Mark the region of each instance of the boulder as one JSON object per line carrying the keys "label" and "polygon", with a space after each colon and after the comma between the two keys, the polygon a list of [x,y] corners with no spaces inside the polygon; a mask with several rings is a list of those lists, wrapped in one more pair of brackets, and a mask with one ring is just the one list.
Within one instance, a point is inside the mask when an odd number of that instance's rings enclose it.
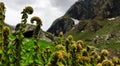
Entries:
{"label": "boulder", "polygon": [[[50,41],[48,42],[54,41],[54,35],[53,35],[50,33],[46,32],[41,29],[40,31],[39,29],[39,34],[38,35],[41,40]],[[36,26],[31,24],[27,24],[25,28],[25,31],[23,33],[24,37],[29,38],[31,38],[33,35],[34,29],[35,31]],[[14,33],[16,33],[20,27],[20,24],[17,24],[15,29]]]}
{"label": "boulder", "polygon": [[[25,28],[25,31],[23,33],[24,37],[25,37],[29,38],[33,36],[33,33],[36,27],[36,26],[31,24],[27,24]],[[14,33],[15,32],[16,33],[20,28],[21,23],[20,25],[20,23],[16,25]]]}

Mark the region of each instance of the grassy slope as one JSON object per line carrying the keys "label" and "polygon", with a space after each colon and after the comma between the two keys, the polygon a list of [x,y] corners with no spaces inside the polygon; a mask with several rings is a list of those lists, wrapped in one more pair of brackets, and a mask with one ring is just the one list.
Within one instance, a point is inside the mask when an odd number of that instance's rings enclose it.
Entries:
{"label": "grassy slope", "polygon": [[[38,43],[38,44],[40,48],[40,50],[42,50],[47,47],[50,47],[52,51],[54,46],[53,47],[53,43],[44,41],[43,40],[39,40]],[[31,39],[25,38],[23,42],[24,48],[29,50],[30,49],[35,48],[33,47],[34,45],[33,40]]]}
{"label": "grassy slope", "polygon": [[[120,50],[119,46],[120,48],[120,45],[119,38],[120,40],[119,36],[120,37],[119,33],[120,31],[120,20],[118,17],[117,19],[110,21],[106,24],[105,24],[103,28],[96,32],[95,35],[105,35],[109,34],[114,33],[116,36],[110,39],[111,40],[104,41],[106,40],[101,40],[102,42],[100,43],[104,44],[99,46],[98,44],[98,47],[102,48],[108,48],[113,49]],[[103,46],[104,47],[102,47],[102,46]]]}
{"label": "grassy slope", "polygon": [[[120,16],[119,18],[117,18],[114,20],[108,21],[110,20],[97,20],[97,22],[103,26],[103,28],[94,33],[92,32],[87,31],[87,30],[83,32],[76,32],[73,28],[68,34],[69,36],[69,34],[73,35],[75,40],[78,40],[81,39],[83,40],[88,39],[92,41],[86,41],[87,44],[95,46],[101,49],[106,48],[118,50],[120,50],[119,46],[120,48],[120,40],[119,42],[120,38],[120,34],[119,36],[120,30],[120,18],[119,20]],[[100,44],[95,44],[92,40],[96,35],[101,36],[110,34],[113,33],[117,35],[117,36],[114,37],[110,39],[105,41],[106,40],[100,39],[99,42],[100,40]]]}

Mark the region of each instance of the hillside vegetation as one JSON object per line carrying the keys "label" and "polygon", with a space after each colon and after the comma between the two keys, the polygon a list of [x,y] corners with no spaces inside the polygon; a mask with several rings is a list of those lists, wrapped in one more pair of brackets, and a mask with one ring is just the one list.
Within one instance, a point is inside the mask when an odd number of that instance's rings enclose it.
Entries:
{"label": "hillside vegetation", "polygon": [[[67,31],[66,35],[73,35],[75,39],[76,40],[81,39],[85,41],[89,44],[97,47],[103,49],[103,48],[107,48],[116,50],[120,50],[119,46],[120,48],[120,40],[119,42],[120,38],[120,33],[119,35],[120,31],[120,18],[118,17],[113,20],[103,19],[105,20],[84,20],[85,23],[86,21],[88,26],[89,25],[89,22],[94,21],[95,21],[101,26],[103,26],[101,28],[96,31],[93,30],[98,27],[95,27],[92,25],[89,26],[94,27],[92,28],[86,26],[85,28],[84,26],[82,27],[83,22],[81,25],[76,25],[79,26],[82,28],[84,28],[84,29],[79,31],[78,27],[76,27],[72,29],[68,32]],[[82,22],[81,20],[80,23]],[[91,31],[92,29],[93,31]]]}

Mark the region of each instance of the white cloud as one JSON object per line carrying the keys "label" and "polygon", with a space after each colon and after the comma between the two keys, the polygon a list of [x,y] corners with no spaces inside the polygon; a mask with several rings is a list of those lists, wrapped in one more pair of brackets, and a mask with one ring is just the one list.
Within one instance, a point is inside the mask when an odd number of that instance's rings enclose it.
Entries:
{"label": "white cloud", "polygon": [[72,4],[74,4],[75,1],[78,1],[76,0],[50,0],[51,3],[53,7],[55,7],[60,8],[58,9],[64,12],[67,11]]}
{"label": "white cloud", "polygon": [[[20,14],[23,8],[25,8],[25,6],[32,6],[34,8],[34,12],[33,15],[31,15],[29,19],[33,16],[38,16],[42,19],[43,23],[42,29],[45,30],[47,30],[51,25],[54,20],[63,15],[64,15],[64,14],[67,10],[75,1],[76,0],[0,0],[5,3],[6,9],[6,18],[5,22],[11,25],[15,25],[14,26],[18,23],[20,23],[21,16]],[[28,21],[29,23],[29,20]]]}

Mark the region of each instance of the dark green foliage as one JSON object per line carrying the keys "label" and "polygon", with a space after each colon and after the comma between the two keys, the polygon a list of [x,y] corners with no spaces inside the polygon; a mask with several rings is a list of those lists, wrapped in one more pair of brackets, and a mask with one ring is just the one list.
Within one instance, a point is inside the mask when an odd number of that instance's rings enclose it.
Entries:
{"label": "dark green foliage", "polygon": [[35,20],[36,22],[36,28],[33,34],[33,37],[36,38],[38,37],[39,31],[40,29],[41,31],[42,22],[40,18],[36,16],[35,16],[33,17],[32,17],[30,21],[32,22],[30,23],[34,23]]}
{"label": "dark green foliage", "polygon": [[4,61],[6,64],[6,65],[10,65],[9,54],[8,53],[9,47],[8,49],[10,39],[9,38],[9,27],[5,26],[3,29],[4,42],[3,40],[4,43],[4,47],[3,45],[4,49],[3,52],[5,56]]}
{"label": "dark green foliage", "polygon": [[25,6],[25,10],[24,8],[22,12],[21,11],[22,16],[21,20],[22,18],[20,29],[23,33],[24,32],[24,28],[25,28],[27,22],[28,14],[32,14],[33,12],[33,8],[31,6],[27,6],[26,8]]}
{"label": "dark green foliage", "polygon": [[[39,30],[41,30],[42,22],[40,18],[36,16],[35,16],[33,17],[32,17],[30,21],[32,22],[30,23],[34,23],[35,20],[36,22],[36,27],[33,34],[34,46],[35,46],[34,50],[35,54],[34,53],[33,60],[34,60],[33,63],[34,66],[37,65],[36,58],[37,60],[37,53],[41,54],[40,53],[40,49],[39,48],[38,42],[39,38],[38,40],[39,36],[38,38]],[[43,56],[43,53],[41,53],[42,60],[44,61],[44,66],[46,62]]]}
{"label": "dark green foliage", "polygon": [[20,19],[22,19],[21,23],[20,28],[17,33],[16,36],[15,40],[16,48],[15,47],[16,51],[16,62],[17,60],[16,64],[17,66],[21,66],[20,65],[21,60],[20,62],[21,58],[21,52],[22,42],[24,38],[23,34],[24,30],[24,29],[26,26],[28,15],[28,14],[32,14],[33,12],[33,8],[29,6],[24,9],[23,10],[21,13],[22,14],[22,18]]}
{"label": "dark green foliage", "polygon": [[3,2],[0,2],[0,66],[2,63],[4,58],[3,57],[3,53],[4,49],[3,45],[4,47],[4,30],[3,32],[4,27],[4,23],[5,15],[5,7]]}

